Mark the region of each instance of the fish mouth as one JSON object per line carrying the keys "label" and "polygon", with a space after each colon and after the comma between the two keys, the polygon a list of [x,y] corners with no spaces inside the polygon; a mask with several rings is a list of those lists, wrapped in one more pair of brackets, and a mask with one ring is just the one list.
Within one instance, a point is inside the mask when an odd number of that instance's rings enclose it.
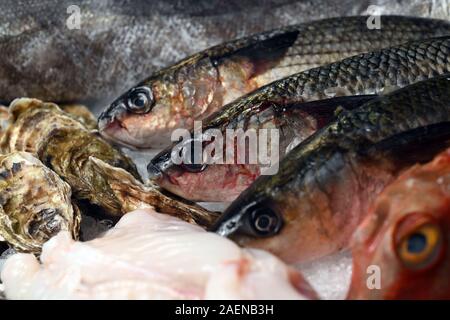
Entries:
{"label": "fish mouth", "polygon": [[106,108],[105,109],[100,115],[98,119],[98,130],[101,132],[108,129],[108,127],[112,125],[113,123],[117,122],[118,118],[123,111],[122,112],[118,105],[113,103]]}
{"label": "fish mouth", "polygon": [[164,177],[163,173],[158,166],[150,162],[147,166],[148,177],[151,181],[155,182],[162,181],[160,180]]}
{"label": "fish mouth", "polygon": [[208,231],[214,232],[222,236],[227,237],[233,237],[233,240],[245,235],[240,230],[246,218],[247,210],[256,203],[252,202],[249,203],[246,201],[250,188],[248,188],[237,197],[226,209],[218,218],[215,223]]}
{"label": "fish mouth", "polygon": [[[135,145],[131,144],[128,140],[121,137],[125,134],[129,136],[129,134],[126,127],[122,126],[120,122],[116,120],[111,122],[107,120],[100,119],[98,123],[98,129],[101,136],[108,141],[114,144],[118,144],[133,150],[139,149]],[[116,134],[121,131],[120,135]]]}
{"label": "fish mouth", "polygon": [[134,135],[124,123],[116,118],[112,121],[107,119],[99,119],[98,126],[99,133],[107,140],[114,144],[123,146],[133,150],[151,150],[158,151],[169,146],[172,141],[163,134],[165,133],[157,133],[145,139]]}
{"label": "fish mouth", "polygon": [[102,118],[100,117],[97,124],[98,130],[101,133],[107,132],[109,127],[113,124],[113,123],[114,122],[107,118]]}
{"label": "fish mouth", "polygon": [[119,144],[123,146],[127,147],[131,149],[137,149],[129,132],[127,127],[123,124],[121,120],[126,113],[126,107],[121,103],[113,103],[105,110],[99,116],[97,125],[99,133],[107,140],[115,144]]}

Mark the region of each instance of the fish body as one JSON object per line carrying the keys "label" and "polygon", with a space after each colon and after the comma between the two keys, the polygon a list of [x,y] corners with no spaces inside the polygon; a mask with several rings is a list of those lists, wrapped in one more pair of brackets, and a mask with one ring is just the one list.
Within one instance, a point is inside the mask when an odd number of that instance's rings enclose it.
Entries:
{"label": "fish body", "polygon": [[[450,268],[450,206],[450,148],[425,165],[416,165],[405,172],[387,187],[376,199],[367,216],[355,232],[352,243],[353,259],[353,268],[352,281],[348,298],[353,299],[450,299],[450,285],[448,272]],[[378,285],[376,289],[369,290],[368,284],[372,287]],[[370,266],[377,266],[377,270]]]}
{"label": "fish body", "polygon": [[261,176],[231,204],[219,219],[213,230],[225,236],[229,236],[242,245],[267,249],[286,261],[297,262],[313,259],[347,247],[351,235],[367,211],[369,206],[379,192],[404,169],[419,161],[428,161],[448,144],[450,125],[450,78],[444,76],[411,85],[371,101],[359,108],[339,114],[335,121],[320,130],[296,147],[281,161],[278,173],[271,176]]}
{"label": "fish body", "polygon": [[194,120],[202,120],[237,98],[271,82],[305,70],[336,61],[359,53],[371,51],[411,41],[446,35],[450,35],[450,25],[447,21],[397,16],[382,16],[383,29],[379,30],[367,28],[367,16],[333,18],[296,25],[262,33],[232,41],[210,48],[188,57],[173,65],[157,72],[126,92],[105,109],[99,119],[99,130],[103,136],[117,143],[136,148],[160,148],[169,145],[172,131],[178,128],[192,129]]}
{"label": "fish body", "polygon": [[299,272],[291,268],[269,253],[260,250],[242,249],[231,241],[175,218],[157,213],[149,208],[128,213],[110,230],[101,237],[87,242],[75,242],[63,231],[44,246],[40,264],[32,255],[20,254],[14,255],[8,259],[1,273],[7,299],[199,299],[313,299],[317,297],[315,293]]}
{"label": "fish body", "polygon": [[[280,138],[279,150],[279,158],[283,158],[287,150],[291,149],[333,118],[333,112],[339,104],[327,104],[326,100],[332,97],[337,98],[341,96],[382,94],[412,83],[450,72],[450,37],[441,37],[422,41],[409,43],[347,58],[337,62],[316,68],[276,81],[253,92],[227,105],[221,110],[207,118],[203,123],[202,132],[212,129],[219,129],[225,137],[226,129],[256,129],[271,128],[278,129]],[[207,165],[198,164],[193,168],[184,162],[180,164],[174,162],[172,155],[178,143],[166,149],[154,158],[149,166],[149,173],[155,182],[170,191],[187,199],[215,201],[231,200],[238,195],[260,175],[259,165],[233,163],[226,165]],[[315,100],[325,99],[325,104],[317,102],[315,107]],[[234,150],[234,145],[224,147]],[[323,118],[324,110],[328,117]],[[341,102],[347,101],[343,97]],[[337,101],[332,99],[327,102]]]}
{"label": "fish body", "polygon": [[37,158],[26,152],[12,152],[12,153],[0,155],[0,238],[17,251],[22,252],[40,253],[43,243],[61,231],[66,231],[71,238],[78,239],[80,223],[80,214],[77,207],[72,203],[70,186],[65,182],[54,172],[45,166]]}

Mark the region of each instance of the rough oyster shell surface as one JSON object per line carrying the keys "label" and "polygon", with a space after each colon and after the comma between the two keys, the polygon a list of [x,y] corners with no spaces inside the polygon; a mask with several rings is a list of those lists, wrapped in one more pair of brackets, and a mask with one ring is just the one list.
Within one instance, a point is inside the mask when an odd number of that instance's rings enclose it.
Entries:
{"label": "rough oyster shell surface", "polygon": [[40,161],[30,154],[25,152],[15,152],[0,156],[0,237],[18,251],[31,252],[40,252],[43,243],[62,230],[69,231],[76,240],[78,238],[80,215],[77,208],[71,204],[71,188],[58,175],[44,165]]}
{"label": "rough oyster shell surface", "polygon": [[10,106],[10,123],[0,142],[1,148],[4,152],[19,151],[28,151],[33,153],[46,165],[54,171],[69,184],[76,200],[87,200],[91,203],[99,206],[111,215],[121,215],[138,208],[153,207],[161,212],[176,216],[186,221],[208,227],[216,220],[217,215],[191,202],[184,200],[160,190],[157,186],[142,183],[133,162],[125,155],[105,141],[73,116],[65,112],[55,104],[43,102],[35,99],[21,98],[13,101]]}

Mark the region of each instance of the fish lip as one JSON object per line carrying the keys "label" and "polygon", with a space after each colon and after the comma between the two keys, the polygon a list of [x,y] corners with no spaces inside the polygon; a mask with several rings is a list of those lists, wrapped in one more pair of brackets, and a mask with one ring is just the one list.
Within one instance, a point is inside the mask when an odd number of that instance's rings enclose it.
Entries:
{"label": "fish lip", "polygon": [[108,123],[101,128],[100,127],[100,121],[98,124],[98,131],[103,138],[113,144],[117,146],[120,146],[128,148],[132,150],[140,150],[137,147],[113,136],[108,132],[108,129],[115,125],[117,125],[122,129],[126,130],[126,128],[122,127],[119,122],[115,121]]}
{"label": "fish lip", "polygon": [[103,110],[99,117],[97,122],[98,126],[98,128],[100,132],[106,129],[110,124],[114,122],[114,116],[110,113],[112,113],[113,105],[111,105],[104,110]]}
{"label": "fish lip", "polygon": [[116,104],[112,104],[105,110],[101,114],[98,119],[97,123],[98,131],[103,138],[115,145],[119,145],[133,150],[137,150],[142,149],[122,139],[111,134],[109,131],[115,129],[112,127],[118,127],[117,130],[123,130],[129,134],[127,127],[122,124],[121,120],[122,116],[127,112],[126,108],[123,103],[118,103]]}

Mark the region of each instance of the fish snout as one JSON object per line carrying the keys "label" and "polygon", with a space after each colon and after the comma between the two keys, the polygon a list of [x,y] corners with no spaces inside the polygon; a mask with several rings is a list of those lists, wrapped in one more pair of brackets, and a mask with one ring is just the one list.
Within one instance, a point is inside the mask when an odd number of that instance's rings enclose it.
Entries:
{"label": "fish snout", "polygon": [[158,154],[151,160],[147,166],[148,175],[150,180],[157,180],[161,178],[171,170],[175,169],[175,166],[172,160],[171,152],[171,148],[169,147]]}
{"label": "fish snout", "polygon": [[100,115],[98,121],[98,128],[100,132],[105,131],[116,121],[120,121],[120,120],[126,112],[126,107],[121,103],[113,102],[109,107],[105,108],[105,109]]}
{"label": "fish snout", "polygon": [[161,178],[162,178],[163,174],[159,167],[151,162],[147,165],[147,170],[149,179],[153,181],[158,180]]}
{"label": "fish snout", "polygon": [[107,130],[108,126],[110,125],[112,121],[112,117],[107,116],[109,115],[102,115],[104,114],[100,115],[98,122],[98,130],[102,132],[103,131]]}

